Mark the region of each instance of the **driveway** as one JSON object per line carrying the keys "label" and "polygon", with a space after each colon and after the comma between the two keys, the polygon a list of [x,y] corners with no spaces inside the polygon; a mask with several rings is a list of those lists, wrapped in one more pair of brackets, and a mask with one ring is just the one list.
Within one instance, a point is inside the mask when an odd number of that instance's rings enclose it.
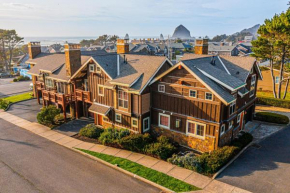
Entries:
{"label": "driveway", "polygon": [[262,141],[249,148],[220,175],[217,180],[236,186],[253,192],[274,193],[272,192],[286,193],[290,193],[290,182],[289,184],[290,175],[290,126],[287,127],[270,136]]}
{"label": "driveway", "polygon": [[42,108],[42,105],[40,105],[37,103],[37,99],[34,99],[30,100],[24,101],[11,105],[8,111],[10,113],[14,115],[22,118],[32,122],[37,122],[37,113],[40,112],[40,108]]}
{"label": "driveway", "polygon": [[79,133],[80,129],[87,125],[87,124],[94,123],[94,120],[91,118],[86,118],[82,117],[82,118],[70,121],[70,122],[63,124],[53,129],[65,135],[70,136],[77,135],[75,134]]}
{"label": "driveway", "polygon": [[28,192],[32,193],[37,192],[66,193],[90,193],[97,192],[108,193],[141,192],[159,192],[161,191],[132,177],[130,177],[120,172],[87,157],[66,148],[5,121],[0,118],[0,193]]}
{"label": "driveway", "polygon": [[28,92],[30,91],[29,88],[31,81],[11,82],[13,81],[13,78],[2,78],[4,79],[0,79],[0,98],[6,97],[12,95],[18,94],[21,93]]}

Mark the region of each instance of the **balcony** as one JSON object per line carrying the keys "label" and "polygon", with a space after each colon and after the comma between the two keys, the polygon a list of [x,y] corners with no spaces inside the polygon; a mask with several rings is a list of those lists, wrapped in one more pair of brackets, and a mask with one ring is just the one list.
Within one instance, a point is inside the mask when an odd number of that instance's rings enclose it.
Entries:
{"label": "balcony", "polygon": [[72,95],[66,94],[57,93],[54,91],[43,90],[42,92],[43,96],[43,99],[47,101],[48,101],[62,105],[66,104],[72,101],[73,101],[73,99]]}
{"label": "balcony", "polygon": [[36,81],[35,84],[36,89],[39,90],[43,90],[44,88],[44,83],[39,81]]}
{"label": "balcony", "polygon": [[75,90],[76,94],[76,100],[78,101],[82,101],[87,103],[91,103],[90,91],[89,93],[89,91],[85,91],[80,89],[77,89]]}

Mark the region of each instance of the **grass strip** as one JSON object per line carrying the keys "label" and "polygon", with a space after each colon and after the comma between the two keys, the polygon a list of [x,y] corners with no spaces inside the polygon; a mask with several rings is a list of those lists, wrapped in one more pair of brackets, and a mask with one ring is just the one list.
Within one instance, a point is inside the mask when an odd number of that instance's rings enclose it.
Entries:
{"label": "grass strip", "polygon": [[11,96],[4,98],[4,100],[9,101],[11,103],[13,103],[29,99],[32,99],[33,97],[31,92],[27,92],[29,93],[24,93],[12,96]]}
{"label": "grass strip", "polygon": [[183,192],[199,190],[201,189],[177,179],[160,172],[157,171],[146,167],[139,164],[126,159],[113,156],[95,152],[87,150],[76,148],[79,150],[93,156],[115,165],[116,164],[121,168],[135,174],[153,182],[167,188],[176,192]]}

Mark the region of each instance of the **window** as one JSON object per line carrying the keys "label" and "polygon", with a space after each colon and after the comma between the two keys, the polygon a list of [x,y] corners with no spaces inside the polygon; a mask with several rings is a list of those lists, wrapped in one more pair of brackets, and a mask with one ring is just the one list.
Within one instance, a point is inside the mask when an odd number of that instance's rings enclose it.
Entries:
{"label": "window", "polygon": [[89,72],[95,72],[95,68],[94,64],[90,64],[89,67]]}
{"label": "window", "polygon": [[196,122],[190,121],[188,119],[187,124],[187,132],[186,132],[187,134],[195,137],[204,138],[205,136],[205,126],[207,125]]}
{"label": "window", "polygon": [[279,76],[275,76],[275,84],[279,84],[280,80],[280,77]]}
{"label": "window", "polygon": [[86,79],[84,79],[84,90],[87,91],[88,91],[88,80]]}
{"label": "window", "polygon": [[148,118],[144,118],[143,121],[143,132],[145,132],[149,130],[150,128],[150,117],[146,117]]}
{"label": "window", "polygon": [[134,118],[132,118],[131,123],[132,127],[137,127],[138,129],[138,119]]}
{"label": "window", "polygon": [[233,125],[233,121],[229,122],[229,129],[232,129]]}
{"label": "window", "polygon": [[253,76],[252,74],[251,80],[250,93],[250,97],[254,96],[255,91],[256,79],[256,74],[254,74]]}
{"label": "window", "polygon": [[60,93],[64,94],[65,90],[64,87],[65,89],[65,84],[62,82],[58,82],[56,83],[57,87],[57,92]]}
{"label": "window", "polygon": [[205,95],[205,99],[208,100],[213,100],[213,98],[212,93],[210,93],[206,92]]}
{"label": "window", "polygon": [[124,91],[120,90],[118,92],[118,103],[119,107],[128,108],[128,93]]}
{"label": "window", "polygon": [[102,85],[98,85],[98,95],[100,96],[104,96],[104,87]]}
{"label": "window", "polygon": [[166,115],[166,114],[159,113],[159,126],[167,129],[170,129],[170,115]]}
{"label": "window", "polygon": [[158,91],[161,92],[165,92],[165,85],[158,85]]}
{"label": "window", "polygon": [[121,114],[116,113],[115,116],[115,121],[121,123],[122,121],[122,119]]}
{"label": "window", "polygon": [[220,135],[223,135],[225,132],[225,127],[224,123],[221,127]]}
{"label": "window", "polygon": [[54,83],[52,79],[50,79],[46,78],[45,81],[45,83],[46,87],[50,88],[54,88]]}
{"label": "window", "polygon": [[237,123],[240,123],[241,115],[241,113],[239,113],[237,117]]}
{"label": "window", "polygon": [[181,120],[182,119],[176,119],[175,127],[178,128],[180,128]]}
{"label": "window", "polygon": [[231,104],[229,110],[230,110],[229,114],[231,115],[235,112],[236,106],[236,102],[232,103]]}
{"label": "window", "polygon": [[99,73],[101,73],[101,69],[98,65],[96,68],[96,72]]}
{"label": "window", "polygon": [[196,90],[189,90],[189,97],[197,98],[196,97]]}

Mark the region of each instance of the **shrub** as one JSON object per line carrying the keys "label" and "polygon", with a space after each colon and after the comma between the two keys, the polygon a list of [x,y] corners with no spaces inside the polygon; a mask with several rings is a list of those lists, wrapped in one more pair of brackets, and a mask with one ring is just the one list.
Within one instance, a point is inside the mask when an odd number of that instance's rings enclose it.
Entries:
{"label": "shrub", "polygon": [[93,123],[91,124],[89,124],[82,128],[81,129],[79,133],[79,135],[84,136],[90,138],[95,138],[95,139],[100,137],[101,133],[105,130],[97,128]]}
{"label": "shrub", "polygon": [[60,113],[60,109],[57,109],[56,106],[52,105],[47,106],[49,107],[45,107],[40,110],[42,111],[37,114],[37,119],[39,123],[44,125],[51,126],[54,124],[54,120],[55,116],[59,115]]}
{"label": "shrub", "polygon": [[6,109],[8,107],[9,103],[9,101],[5,100],[0,98],[0,109]]}
{"label": "shrub", "polygon": [[64,123],[64,115],[63,114],[59,114],[55,116],[54,119],[54,123],[59,124],[57,125]]}
{"label": "shrub", "polygon": [[14,77],[13,82],[18,82],[19,81],[16,77],[15,79]]}
{"label": "shrub", "polygon": [[102,144],[106,145],[107,144],[114,144],[118,143],[120,139],[129,135],[130,135],[130,131],[126,129],[116,130],[118,129],[107,128],[109,129],[105,129],[103,133],[100,135],[99,140]]}
{"label": "shrub", "polygon": [[203,170],[201,166],[199,157],[194,154],[195,153],[190,152],[190,153],[185,154],[187,155],[180,156],[176,154],[175,154],[170,158],[167,161],[171,163],[179,166],[182,167],[202,173]]}
{"label": "shrub", "polygon": [[249,133],[243,132],[244,133],[240,133],[242,134],[237,137],[239,138],[234,139],[231,145],[239,148],[242,149],[246,146],[253,140],[253,136]]}
{"label": "shrub", "polygon": [[146,133],[147,134],[133,134],[125,137],[121,139],[120,139],[119,143],[122,148],[132,151],[138,152],[142,152],[144,151],[144,147],[153,141],[152,136],[151,138],[150,134]]}
{"label": "shrub", "polygon": [[220,148],[209,153],[205,153],[200,156],[199,157],[201,166],[204,173],[208,174],[212,174],[216,172],[222,167],[239,152],[239,148],[238,147],[230,146],[225,146],[221,148]]}
{"label": "shrub", "polygon": [[153,143],[147,145],[144,150],[147,154],[155,156],[159,158],[160,159],[166,160],[168,158],[176,151],[176,147],[171,143],[170,143],[168,138],[164,136],[161,136],[157,138],[157,142]]}
{"label": "shrub", "polygon": [[258,112],[257,114],[256,112],[254,119],[256,120],[268,122],[282,124],[288,124],[289,122],[289,118],[287,116],[274,113],[268,112]]}
{"label": "shrub", "polygon": [[290,108],[290,101],[288,100],[277,99],[273,98],[265,97],[260,97],[260,95],[257,99],[257,104],[266,105],[278,107],[285,108]]}

